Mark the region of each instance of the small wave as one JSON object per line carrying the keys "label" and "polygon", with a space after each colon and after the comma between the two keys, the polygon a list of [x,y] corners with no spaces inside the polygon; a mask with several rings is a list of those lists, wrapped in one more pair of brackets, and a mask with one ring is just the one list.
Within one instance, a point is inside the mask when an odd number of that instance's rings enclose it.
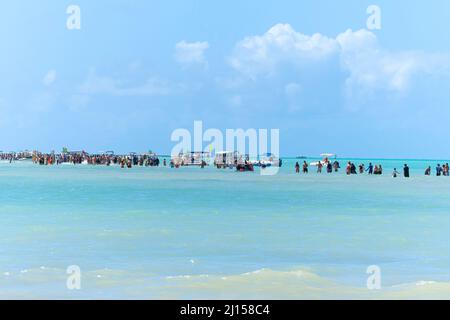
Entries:
{"label": "small wave", "polygon": [[165,278],[172,281],[163,289],[164,295],[175,298],[197,298],[219,299],[350,299],[450,299],[450,283],[420,280],[415,282],[383,287],[379,290],[369,290],[364,283],[359,287],[342,284],[320,276],[306,269],[279,271],[264,268],[253,271],[234,275],[188,275],[169,277]]}
{"label": "small wave", "polygon": [[422,280],[417,282],[416,281],[416,286],[423,286],[438,283],[434,281],[426,281]]}
{"label": "small wave", "polygon": [[[103,298],[102,293],[111,298],[131,298],[138,299],[148,297],[170,299],[284,299],[292,300],[297,299],[444,299],[450,299],[450,282],[439,282],[423,279],[407,283],[389,286],[384,286],[379,290],[368,290],[362,282],[360,287],[346,285],[318,275],[312,270],[304,268],[297,268],[290,270],[275,270],[264,268],[242,273],[232,274],[212,274],[160,276],[143,271],[139,272],[135,271],[103,268],[95,270],[83,271],[83,281],[86,285],[83,289],[82,294],[94,298]],[[51,299],[55,297],[65,297],[71,294],[60,285],[65,283],[67,276],[65,269],[58,269],[46,266],[45,268],[25,268],[14,270],[2,270],[3,275],[0,279],[0,284],[8,287],[8,292],[0,293],[0,297],[8,298],[12,296],[20,298],[21,290],[25,284],[32,292],[39,292],[38,298]],[[44,290],[33,290],[37,288]]]}

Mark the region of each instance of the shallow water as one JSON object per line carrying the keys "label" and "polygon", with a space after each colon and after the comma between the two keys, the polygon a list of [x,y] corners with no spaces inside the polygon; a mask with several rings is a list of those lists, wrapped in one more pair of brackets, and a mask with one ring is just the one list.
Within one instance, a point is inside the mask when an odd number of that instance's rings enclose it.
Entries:
{"label": "shallow water", "polygon": [[[333,174],[294,174],[295,159],[286,159],[280,173],[274,176],[261,176],[258,172],[246,173],[210,168],[143,168],[121,169],[117,167],[63,165],[47,167],[26,163],[0,164],[0,298],[325,298],[450,298],[450,181],[448,177],[426,177],[422,174],[426,166],[449,161],[395,160],[372,160],[383,165],[385,174],[380,176]],[[369,265],[378,265],[381,269],[382,290],[374,292],[366,289],[366,270]],[[77,264],[82,270],[81,290],[68,290],[66,286],[66,267]],[[405,162],[410,163],[411,179],[392,178],[390,173],[395,166],[400,170]],[[369,160],[354,160],[358,164]],[[347,160],[340,160],[342,167]]]}

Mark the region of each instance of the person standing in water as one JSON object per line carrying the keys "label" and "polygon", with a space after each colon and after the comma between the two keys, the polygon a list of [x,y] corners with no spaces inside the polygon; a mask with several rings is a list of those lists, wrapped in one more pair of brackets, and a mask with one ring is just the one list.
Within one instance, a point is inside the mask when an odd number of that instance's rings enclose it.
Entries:
{"label": "person standing in water", "polygon": [[346,174],[349,175],[351,174],[351,171],[352,165],[350,161],[347,163],[346,170]]}
{"label": "person standing in water", "polygon": [[405,178],[409,178],[410,176],[410,170],[408,165],[406,164],[404,164],[403,173],[404,171],[404,176]]}
{"label": "person standing in water", "polygon": [[401,174],[396,170],[398,169],[394,168],[394,170],[392,174],[393,177],[395,178],[399,175]]}
{"label": "person standing in water", "polygon": [[369,165],[367,169],[366,168],[366,172],[367,170],[369,175],[373,174],[373,167],[372,163],[369,163]]}
{"label": "person standing in water", "polygon": [[331,162],[328,162],[327,165],[327,173],[332,173],[332,166]]}
{"label": "person standing in water", "polygon": [[436,171],[436,176],[441,176],[442,172],[442,168],[440,164],[437,164]]}
{"label": "person standing in water", "polygon": [[317,173],[322,173],[322,171],[323,165],[321,161],[319,161],[317,167]]}
{"label": "person standing in water", "polygon": [[356,167],[354,163],[351,163],[351,174],[357,174],[356,169]]}
{"label": "person standing in water", "polygon": [[304,161],[303,166],[303,173],[306,173],[304,174],[308,173],[308,163],[307,165],[306,161]]}
{"label": "person standing in water", "polygon": [[359,166],[359,173],[362,174],[363,174],[365,170],[364,166],[365,165],[361,163]]}
{"label": "person standing in water", "polygon": [[334,161],[333,166],[335,172],[339,172],[338,171],[340,167],[340,165],[338,161],[336,161],[338,160]]}
{"label": "person standing in water", "polygon": [[295,172],[298,173],[300,172],[300,166],[298,162],[296,162],[295,167]]}
{"label": "person standing in water", "polygon": [[427,166],[429,167],[425,170],[425,175],[428,176],[432,175],[431,174],[431,166]]}

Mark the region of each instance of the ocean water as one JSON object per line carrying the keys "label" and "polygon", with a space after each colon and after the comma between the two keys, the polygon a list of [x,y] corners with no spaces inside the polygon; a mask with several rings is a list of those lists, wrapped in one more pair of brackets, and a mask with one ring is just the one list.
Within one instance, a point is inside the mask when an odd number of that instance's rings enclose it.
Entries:
{"label": "ocean water", "polygon": [[[47,167],[24,162],[9,164],[0,162],[0,298],[77,299],[173,299],[222,298],[249,299],[253,298],[320,299],[339,298],[348,299],[371,298],[450,298],[450,177],[423,176],[424,168],[448,161],[408,160],[371,160],[375,164],[382,164],[385,172],[382,176],[357,175],[348,177],[343,171],[331,174],[323,173],[296,174],[294,168],[295,159],[284,159],[283,168],[276,176],[262,176],[259,171],[242,173],[227,169],[201,168],[171,169],[167,167],[121,169],[117,167],[66,165]],[[81,290],[68,290],[66,269],[72,264],[81,268]],[[371,265],[377,265],[381,271],[381,290],[368,290],[366,269]],[[394,167],[400,170],[406,161],[411,167],[411,179],[393,178],[390,173]],[[348,160],[340,159],[342,168]],[[358,164],[369,160],[353,160]]]}

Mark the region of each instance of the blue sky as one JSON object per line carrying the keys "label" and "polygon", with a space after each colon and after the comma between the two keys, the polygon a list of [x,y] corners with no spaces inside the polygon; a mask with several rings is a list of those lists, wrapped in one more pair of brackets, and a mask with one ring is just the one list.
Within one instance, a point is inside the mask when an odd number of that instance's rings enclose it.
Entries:
{"label": "blue sky", "polygon": [[[124,1],[120,0],[28,1],[20,0],[3,3],[0,12],[0,125],[2,129],[0,150],[38,149],[42,150],[85,149],[89,151],[114,150],[121,152],[154,150],[161,153],[169,153],[174,144],[170,139],[171,132],[178,128],[192,129],[194,120],[202,120],[205,128],[280,128],[280,151],[284,155],[317,155],[323,152],[334,152],[341,156],[378,157],[450,158],[448,119],[450,115],[450,32],[447,23],[450,13],[450,3],[446,0],[416,3],[405,1],[247,1]],[[382,30],[366,30],[367,6],[377,4],[382,12]],[[71,3],[81,7],[81,30],[68,30],[66,9]]]}

